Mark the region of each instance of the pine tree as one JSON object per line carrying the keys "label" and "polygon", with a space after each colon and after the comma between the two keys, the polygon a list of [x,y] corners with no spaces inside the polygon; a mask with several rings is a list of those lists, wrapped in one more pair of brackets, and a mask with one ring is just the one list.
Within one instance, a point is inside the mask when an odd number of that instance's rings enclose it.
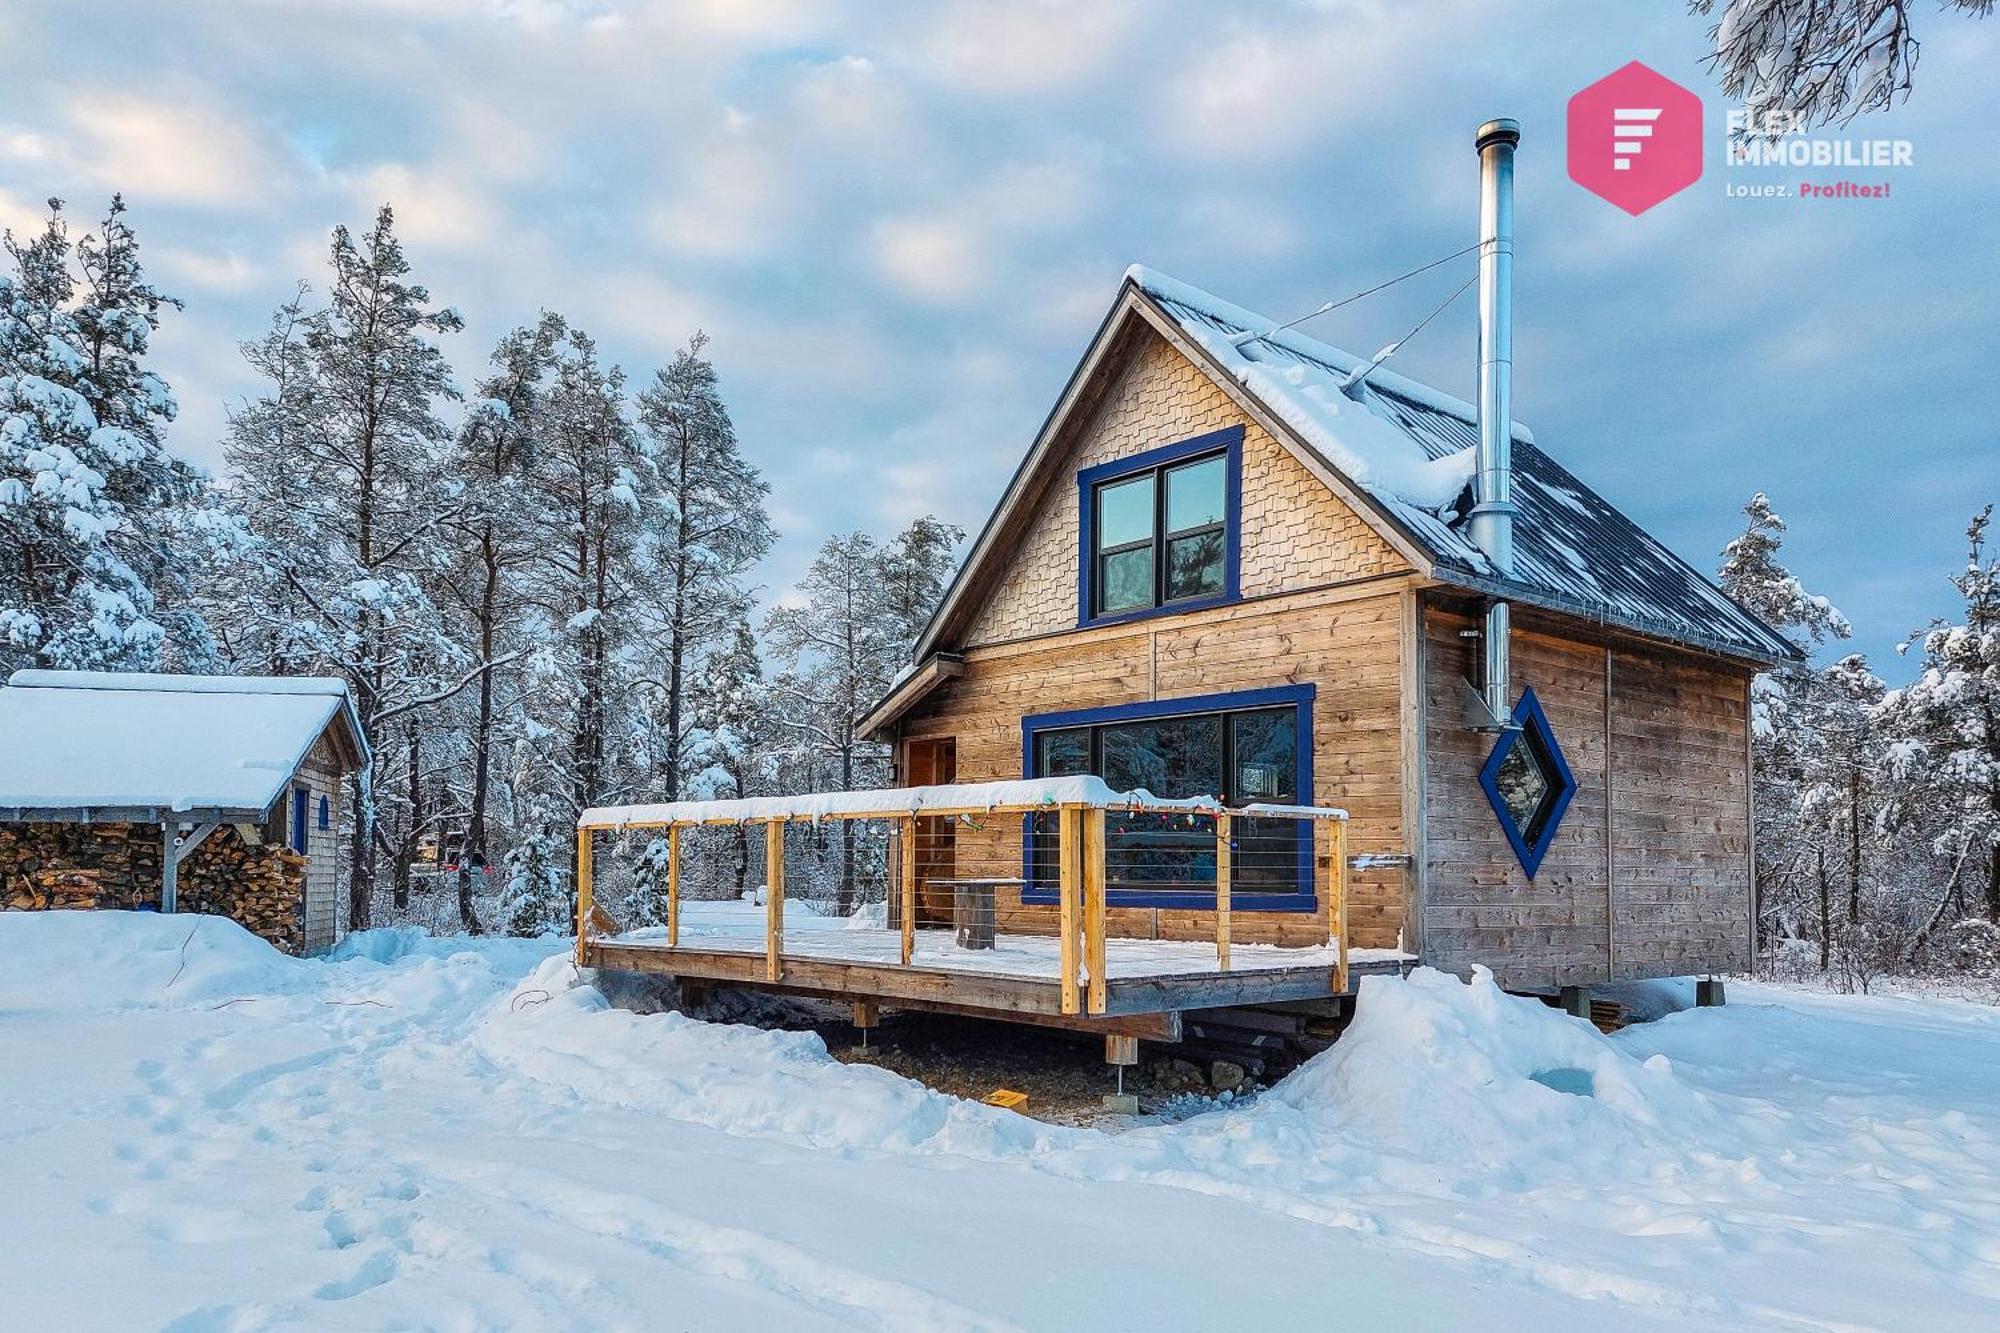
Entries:
{"label": "pine tree", "polygon": [[208,632],[186,602],[188,564],[171,540],[179,530],[171,516],[202,498],[205,478],[166,451],[161,434],[177,409],[165,382],[142,366],[162,309],[179,305],[147,282],[122,199],[115,198],[99,232],[72,246],[57,199],[40,234],[27,242],[4,236],[14,272],[0,276],[0,670],[33,664],[113,670],[152,669],[167,650],[200,660]]}
{"label": "pine tree", "polygon": [[[357,240],[343,225],[332,234],[327,304],[309,311],[300,297],[280,310],[269,337],[244,352],[271,384],[265,395],[232,417],[227,454],[236,476],[235,496],[260,545],[270,582],[285,592],[252,612],[277,621],[264,631],[273,649],[303,668],[337,671],[346,678],[365,729],[376,742],[372,765],[356,776],[349,864],[349,928],[363,929],[371,922],[378,847],[403,851],[402,867],[423,823],[421,714],[472,684],[480,672],[445,632],[426,585],[445,559],[440,531],[457,510],[442,485],[441,458],[450,436],[437,407],[457,396],[446,360],[430,337],[462,327],[456,311],[433,308],[428,290],[409,280],[410,270],[385,205],[369,231]],[[382,825],[391,811],[400,827],[393,840]]]}
{"label": "pine tree", "polygon": [[661,648],[664,701],[665,799],[679,799],[689,759],[688,682],[691,666],[733,629],[748,603],[741,578],[768,550],[774,537],[764,507],[769,488],[755,467],[743,458],[706,349],[707,337],[698,332],[638,398],[639,420],[659,475],[665,521],[656,532],[658,562],[667,580],[661,592],[665,622]]}
{"label": "pine tree", "polygon": [[956,548],[964,535],[963,530],[928,515],[916,519],[883,551],[881,564],[884,589],[885,612],[891,620],[891,631],[908,654],[921,636],[956,567]]}
{"label": "pine tree", "polygon": [[630,903],[630,924],[635,927],[652,927],[666,924],[669,913],[669,869],[671,861],[671,851],[667,838],[652,838],[642,850],[636,860],[633,871],[633,893]]}
{"label": "pine tree", "polygon": [[505,858],[506,879],[499,906],[500,918],[509,934],[528,937],[562,933],[569,927],[570,913],[563,872],[558,866],[563,846],[571,840],[554,835],[544,820],[537,818],[520,836]]}
{"label": "pine tree", "polygon": [[[728,646],[707,658],[697,675],[692,697],[700,741],[693,747],[696,797],[700,799],[742,798],[765,793],[769,789],[775,718],[756,642],[746,619],[739,617],[733,626]],[[739,899],[747,886],[751,852],[748,831],[740,824],[734,827],[733,892]]]}
{"label": "pine tree", "polygon": [[469,652],[480,665],[476,695],[465,739],[470,761],[467,821],[457,881],[461,926],[476,934],[480,928],[473,899],[473,872],[488,864],[496,734],[503,711],[495,694],[502,685],[519,688],[513,661],[537,640],[524,614],[527,572],[539,557],[545,529],[532,480],[538,456],[548,384],[566,327],[560,316],[545,312],[536,325],[517,329],[504,338],[491,357],[492,372],[478,387],[447,464],[461,510],[452,522],[455,551],[439,578],[446,597],[470,641]]}
{"label": "pine tree", "polygon": [[620,757],[633,743],[635,649],[657,625],[646,600],[657,574],[646,538],[649,516],[657,513],[658,475],[625,411],[623,371],[602,365],[589,335],[571,328],[544,405],[541,444],[532,476],[536,508],[544,527],[530,592],[551,640],[530,662],[528,687],[535,723],[542,734],[542,794],[569,813],[619,798],[626,779]]}
{"label": "pine tree", "polygon": [[1962,600],[1962,612],[1956,619],[1938,619],[1912,643],[1921,645],[1924,663],[1916,681],[1883,701],[1881,724],[1891,736],[1897,776],[1907,785],[1906,803],[1928,833],[1933,853],[1951,868],[1938,906],[1929,919],[1934,926],[1968,869],[1976,873],[1987,919],[2000,923],[2000,560],[1988,553],[1986,541],[1993,510],[1990,504],[1973,519],[1967,530],[1968,554],[1964,568],[1950,580]]}
{"label": "pine tree", "polygon": [[[1752,681],[1752,763],[1755,788],[1757,921],[1760,940],[1774,932],[1810,932],[1818,937],[1823,958],[1830,947],[1831,910],[1811,911],[1815,902],[1826,908],[1838,859],[1829,869],[1829,823],[1808,817],[1807,797],[1825,783],[1828,763],[1823,725],[1840,711],[1830,680],[1803,661],[1781,663]],[[1845,617],[1824,598],[1809,593],[1778,559],[1786,524],[1760,491],[1745,506],[1746,530],[1725,546],[1718,578],[1725,592],[1805,652],[1852,633]]]}

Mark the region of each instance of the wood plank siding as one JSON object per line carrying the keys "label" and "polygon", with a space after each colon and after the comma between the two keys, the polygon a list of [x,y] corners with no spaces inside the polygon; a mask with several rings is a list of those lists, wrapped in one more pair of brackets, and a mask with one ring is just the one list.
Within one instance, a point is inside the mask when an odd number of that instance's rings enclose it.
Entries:
{"label": "wood plank siding", "polygon": [[1476,619],[1436,607],[1425,608],[1425,845],[1421,940],[1425,962],[1456,971],[1484,962],[1509,985],[1557,985],[1746,968],[1751,948],[1746,770],[1747,670],[1734,664],[1678,656],[1663,648],[1590,641],[1518,626],[1512,640],[1513,685],[1535,689],[1577,782],[1577,793],[1534,880],[1524,875],[1476,779],[1495,739],[1463,727],[1465,680],[1476,674]]}
{"label": "wood plank siding", "polygon": [[[1132,340],[1039,498],[1014,555],[970,616],[963,674],[940,685],[899,723],[903,742],[955,737],[957,780],[979,781],[1021,777],[1023,715],[1303,684],[1314,685],[1312,748],[1315,804],[1345,806],[1354,817],[1350,845],[1356,852],[1405,852],[1403,677],[1412,669],[1411,571],[1407,563],[1182,354],[1148,330]],[[1233,426],[1244,427],[1241,528],[1241,601],[1231,606],[1078,630],[1078,470]],[[1404,927],[1407,871],[1391,869],[1356,875],[1349,919],[1356,947],[1394,947]],[[1106,922],[1113,933],[1152,938],[1212,938],[1213,911],[1112,907]],[[1325,940],[1324,919],[1311,913],[1234,911],[1236,941],[1311,944]],[[1016,820],[1007,828],[957,832],[961,862],[993,865],[1019,856],[1020,830]],[[1016,892],[1001,895],[1002,929],[1054,929],[1054,907],[1021,906]]]}

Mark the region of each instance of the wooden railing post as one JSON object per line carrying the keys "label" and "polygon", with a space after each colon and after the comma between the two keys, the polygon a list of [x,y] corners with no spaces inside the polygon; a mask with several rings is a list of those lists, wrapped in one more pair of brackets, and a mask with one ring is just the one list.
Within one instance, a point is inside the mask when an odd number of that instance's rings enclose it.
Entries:
{"label": "wooden railing post", "polygon": [[900,907],[900,955],[902,965],[908,967],[912,962],[914,947],[914,919],[916,899],[918,823],[913,816],[903,820],[901,826]]}
{"label": "wooden railing post", "polygon": [[782,978],[782,961],[785,836],[785,822],[775,818],[767,821],[766,846],[766,936],[766,963],[767,981],[776,982]]}
{"label": "wooden railing post", "polygon": [[679,884],[680,878],[680,830],[678,826],[670,826],[667,833],[668,847],[667,882],[667,927],[669,948],[678,947],[680,908]]}
{"label": "wooden railing post", "polygon": [[1231,816],[1225,812],[1215,816],[1216,834],[1215,862],[1216,866],[1216,941],[1218,970],[1230,971],[1232,862],[1231,831]]}
{"label": "wooden railing post", "polygon": [[576,908],[577,912],[577,966],[587,966],[590,915],[592,906],[592,868],[593,830],[579,827],[577,834]]}
{"label": "wooden railing post", "polygon": [[1346,818],[1331,820],[1331,864],[1329,868],[1329,935],[1336,945],[1337,955],[1335,982],[1337,993],[1346,994],[1349,981],[1349,940],[1348,911],[1349,861]]}
{"label": "wooden railing post", "polygon": [[1080,1013],[1081,1006],[1078,985],[1078,946],[1079,910],[1083,857],[1080,807],[1065,805],[1058,811],[1058,883],[1061,1010],[1065,1015]]}
{"label": "wooden railing post", "polygon": [[1088,1013],[1104,1014],[1107,1000],[1106,953],[1106,812],[1099,807],[1084,811],[1083,822],[1085,960],[1088,971]]}

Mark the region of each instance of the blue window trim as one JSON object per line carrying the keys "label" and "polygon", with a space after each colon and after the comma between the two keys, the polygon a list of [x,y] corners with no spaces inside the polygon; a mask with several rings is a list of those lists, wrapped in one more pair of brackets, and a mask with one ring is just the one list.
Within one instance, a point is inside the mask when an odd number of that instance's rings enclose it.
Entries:
{"label": "blue window trim", "polygon": [[318,801],[317,825],[320,830],[330,830],[330,799],[328,795],[320,794]]}
{"label": "blue window trim", "polygon": [[303,855],[307,848],[307,823],[310,792],[306,787],[294,786],[290,825],[290,849]]}
{"label": "blue window trim", "polygon": [[[1521,729],[1502,732],[1478,777],[1499,823],[1528,878],[1533,879],[1557,832],[1578,786],[1544,712],[1532,688],[1525,689],[1511,716]],[[1497,773],[1509,750],[1532,730],[1553,764],[1556,788],[1552,807],[1533,843],[1526,842],[1501,797],[1497,784]]]}
{"label": "blue window trim", "polygon": [[[1243,428],[1240,424],[1078,471],[1077,477],[1079,504],[1078,627],[1106,625],[1221,606],[1240,600],[1240,525]],[[1224,535],[1225,539],[1223,590],[1207,597],[1185,599],[1158,606],[1101,615],[1092,615],[1096,561],[1094,546],[1095,507],[1094,490],[1105,482],[1219,450],[1225,455]]]}
{"label": "blue window trim", "polygon": [[[1313,804],[1313,710],[1317,687],[1301,684],[1030,715],[1022,717],[1023,777],[1039,777],[1035,740],[1041,732],[1088,725],[1289,705],[1296,707],[1295,786],[1298,805]],[[1214,892],[1161,891],[1108,889],[1106,905],[1180,909],[1214,910]],[[1232,910],[1291,912],[1318,911],[1316,888],[1299,893],[1232,893]],[[1056,886],[1034,883],[1032,814],[1023,818],[1023,904],[1054,904],[1059,900]],[[1313,840],[1302,824],[1299,851],[1299,884],[1313,886]]]}

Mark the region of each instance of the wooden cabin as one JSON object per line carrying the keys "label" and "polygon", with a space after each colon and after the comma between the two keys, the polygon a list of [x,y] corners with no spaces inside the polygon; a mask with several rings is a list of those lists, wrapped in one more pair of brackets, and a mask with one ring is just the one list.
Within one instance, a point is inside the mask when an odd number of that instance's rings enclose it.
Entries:
{"label": "wooden cabin", "polygon": [[342,778],[366,761],[365,739],[343,683],[338,679],[234,677],[28,670],[14,672],[0,693],[0,905],[8,909],[113,909],[203,912],[228,916],[287,952],[312,953],[332,947],[339,932],[338,857]]}
{"label": "wooden cabin", "polygon": [[[1752,677],[1793,648],[1511,426],[1514,572],[1502,576],[1468,532],[1477,425],[1473,406],[1377,368],[1347,392],[1360,360],[1182,283],[1135,267],[925,633],[914,668],[866,721],[908,781],[972,781],[1086,771],[1167,797],[1216,792],[1226,801],[1278,799],[1346,808],[1355,870],[1349,912],[1356,947],[1394,949],[1454,972],[1483,964],[1513,987],[1549,987],[1749,968],[1753,948],[1748,696]],[[1112,930],[1163,939],[1207,937],[1214,893],[1114,883],[1108,891]],[[1294,897],[1238,895],[1236,936],[1280,943],[1315,935],[1318,904],[1300,884]],[[1487,609],[1498,599],[1510,605],[1511,690],[1502,720],[1487,715],[1481,693]],[[937,860],[959,853],[966,835],[938,833]]]}
{"label": "wooden cabin", "polygon": [[[584,812],[580,963],[853,998],[860,1023],[880,1004],[943,1008],[1104,1030],[1113,1063],[1135,1059],[1128,1038],[1179,1039],[1183,1014],[1341,998],[1357,975],[1424,964],[1461,973],[1483,965],[1511,988],[1561,988],[1580,1012],[1592,984],[1748,969],[1754,953],[1749,689],[1756,673],[1797,651],[1545,453],[1511,414],[1512,121],[1481,125],[1479,409],[1159,273],[1134,267],[923,634],[912,662],[860,728],[893,748],[896,790]],[[682,841],[715,824],[764,826],[762,909],[724,903],[690,926],[594,937],[589,872],[595,833],[667,829],[674,883]],[[839,848],[841,884],[799,928],[787,924],[788,864]],[[851,865],[869,847],[885,853],[880,924]],[[849,821],[830,845],[823,821]]]}

